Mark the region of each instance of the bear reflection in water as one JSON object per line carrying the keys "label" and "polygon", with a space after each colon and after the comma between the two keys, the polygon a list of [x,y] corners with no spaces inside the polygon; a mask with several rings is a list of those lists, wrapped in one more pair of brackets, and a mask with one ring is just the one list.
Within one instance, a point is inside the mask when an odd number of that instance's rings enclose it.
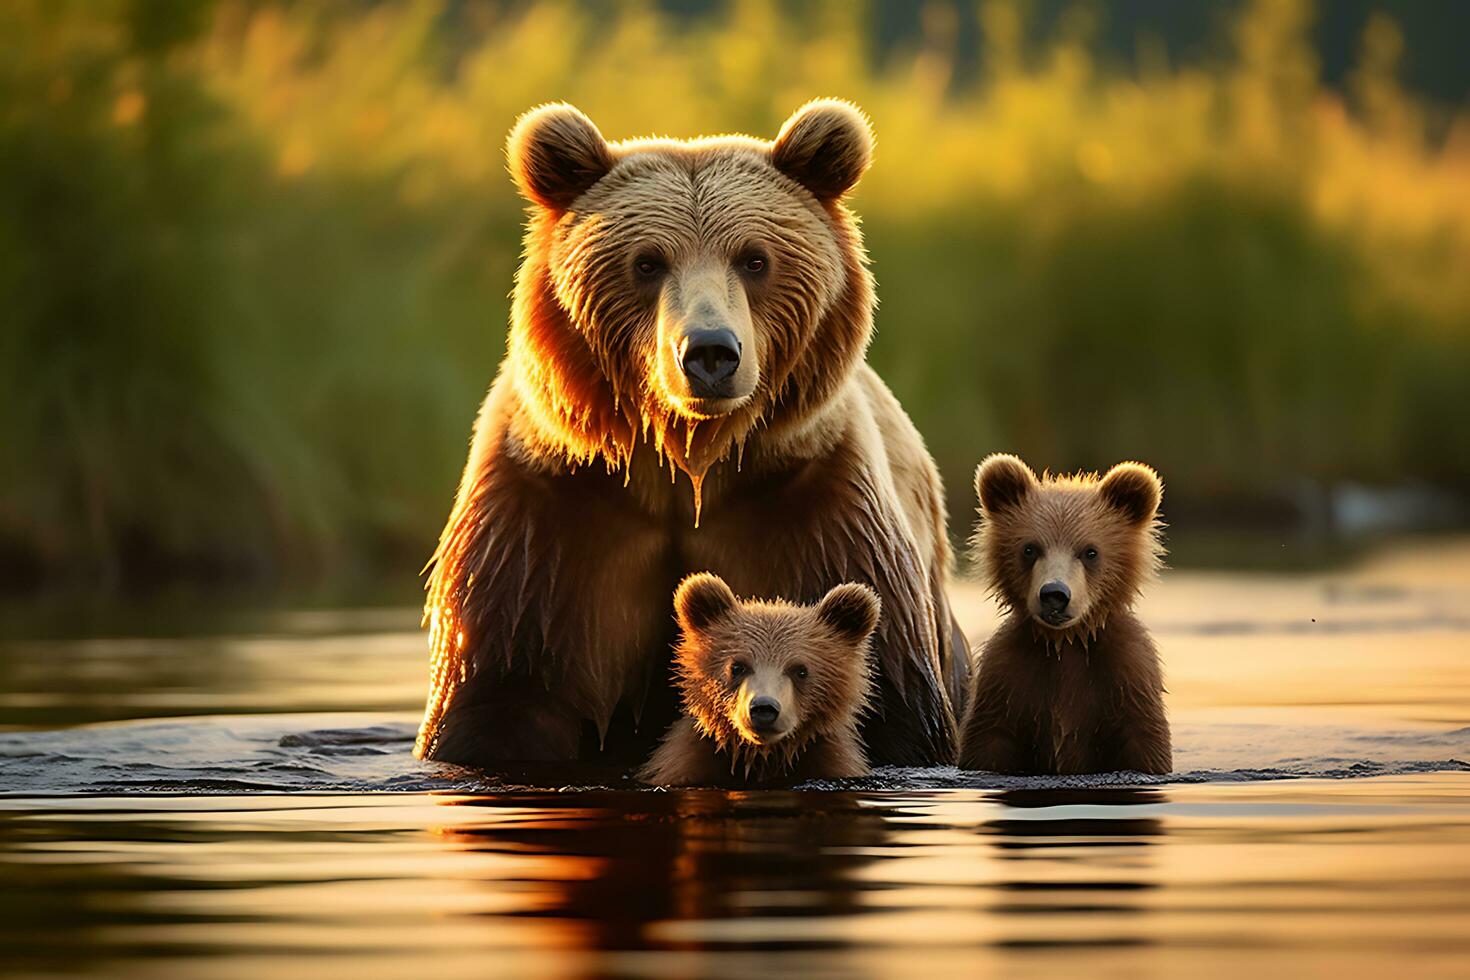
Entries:
{"label": "bear reflection in water", "polygon": [[[959,806],[942,794],[879,795],[836,792],[687,790],[674,793],[611,791],[576,794],[572,801],[545,794],[512,794],[457,800],[450,805],[483,808],[484,822],[452,820],[436,836],[453,847],[493,857],[484,883],[503,898],[507,880],[517,883],[517,905],[505,913],[579,923],[571,942],[584,949],[798,948],[850,944],[904,943],[898,924],[874,916],[928,910],[956,915],[1002,916],[1000,944],[1030,933],[1026,918],[1042,912],[1103,913],[1133,904],[1132,895],[1158,887],[1142,851],[1163,835],[1159,819],[1128,816],[1129,808],[1166,802],[1154,788],[1079,792],[1052,790],[990,793]],[[930,859],[937,840],[953,845],[942,869]],[[869,916],[856,932],[833,921]],[[1046,808],[1065,808],[1069,815],[1056,820],[1043,817]],[[1087,816],[1072,815],[1070,804],[1085,804]],[[966,836],[986,846],[964,849]]]}
{"label": "bear reflection in water", "polygon": [[[509,865],[493,865],[510,880],[535,879],[519,913],[582,920],[593,931],[588,944],[596,949],[646,945],[641,926],[665,920],[703,920],[802,913],[778,897],[801,894],[805,904],[835,915],[856,912],[868,887],[857,872],[877,860],[876,850],[891,844],[892,833],[882,807],[866,806],[850,794],[767,790],[749,794],[711,790],[675,792],[617,792],[578,794],[577,803],[564,806],[544,795],[484,797],[456,802],[487,809],[483,826],[456,821],[438,835],[454,844],[507,858]],[[498,875],[486,885],[501,889],[504,880]]]}

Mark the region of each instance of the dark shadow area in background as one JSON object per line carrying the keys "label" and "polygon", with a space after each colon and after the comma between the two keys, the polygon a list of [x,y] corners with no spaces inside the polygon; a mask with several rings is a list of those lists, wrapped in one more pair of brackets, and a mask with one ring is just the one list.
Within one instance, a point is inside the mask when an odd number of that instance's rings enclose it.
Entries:
{"label": "dark shadow area in background", "polygon": [[[1323,81],[1336,88],[1345,88],[1356,63],[1363,30],[1374,13],[1387,14],[1402,26],[1407,50],[1401,75],[1408,86],[1442,103],[1458,103],[1470,96],[1470,63],[1464,56],[1462,40],[1470,30],[1470,8],[1453,0],[1330,0],[1319,3],[1312,38],[1321,63]],[[1138,68],[1151,38],[1161,43],[1172,62],[1197,63],[1230,56],[1223,41],[1245,4],[1244,0],[1110,0],[1081,8],[1091,17],[1100,55],[1109,62],[1132,70]],[[957,60],[956,83],[966,83],[981,71],[984,57],[977,5],[963,0],[940,0],[922,5],[902,0],[877,0],[872,4],[875,14],[875,45],[881,56],[913,44],[923,33],[924,10],[951,10],[955,25]],[[1055,33],[1079,5],[1069,0],[1032,0],[1028,37],[1037,45]],[[716,0],[664,0],[665,7],[691,16],[707,12]]]}

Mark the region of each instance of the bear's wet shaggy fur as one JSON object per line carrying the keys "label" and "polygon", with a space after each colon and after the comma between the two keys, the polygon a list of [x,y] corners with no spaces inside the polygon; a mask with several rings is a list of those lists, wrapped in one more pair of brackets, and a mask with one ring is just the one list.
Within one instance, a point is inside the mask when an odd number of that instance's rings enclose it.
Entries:
{"label": "bear's wet shaggy fur", "polygon": [[1164,708],[1161,669],[1155,643],[1130,608],[1141,588],[1156,573],[1162,554],[1158,513],[1163,487],[1153,470],[1139,463],[1121,463],[1106,474],[1038,478],[1019,458],[998,454],[984,460],[976,474],[981,518],[973,546],[992,590],[1009,614],[982,649],[962,730],[960,764],[965,769],[1024,774],[1069,774],[1126,771],[1167,774],[1171,768],[1171,737]]}
{"label": "bear's wet shaggy fur", "polygon": [[674,635],[667,604],[676,585],[690,572],[711,569],[742,595],[777,595],[812,604],[838,583],[861,582],[880,594],[883,614],[872,639],[876,695],[863,732],[874,762],[917,765],[952,762],[970,663],[945,594],[950,559],[939,476],[917,430],[865,360],[875,299],[858,224],[843,202],[870,162],[873,139],[866,117],[848,103],[822,99],[795,112],[772,142],[741,136],[608,142],[586,116],[568,105],[546,105],[523,116],[509,138],[510,170],[530,207],[505,359],[480,411],[458,495],[433,558],[425,615],[431,646],[430,690],[415,750],[420,757],[473,765],[542,760],[641,761],[679,712],[668,666]]}
{"label": "bear's wet shaggy fur", "polygon": [[778,601],[740,600],[719,577],[702,572],[685,579],[675,596],[675,610],[681,635],[674,660],[685,712],[638,775],[641,780],[660,785],[762,786],[868,774],[869,766],[857,723],[873,694],[868,642],[879,620],[880,600],[871,589],[853,582],[834,587],[813,607]]}

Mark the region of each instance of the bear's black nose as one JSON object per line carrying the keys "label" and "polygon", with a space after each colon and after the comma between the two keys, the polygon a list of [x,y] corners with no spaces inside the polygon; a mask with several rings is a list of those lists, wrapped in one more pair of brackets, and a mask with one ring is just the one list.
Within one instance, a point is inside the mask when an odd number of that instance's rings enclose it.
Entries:
{"label": "bear's black nose", "polygon": [[1040,588],[1039,599],[1042,610],[1046,612],[1056,613],[1064,610],[1070,602],[1070,590],[1065,584],[1059,581],[1054,581],[1045,584]]}
{"label": "bear's black nose", "polygon": [[741,347],[739,340],[730,329],[720,328],[697,330],[685,335],[680,345],[679,354],[683,370],[690,383],[691,391],[695,397],[706,398],[730,397],[731,381],[740,363]]}
{"label": "bear's black nose", "polygon": [[763,696],[754,699],[751,703],[749,710],[749,714],[752,727],[758,732],[769,732],[774,726],[780,712],[779,704],[774,698]]}

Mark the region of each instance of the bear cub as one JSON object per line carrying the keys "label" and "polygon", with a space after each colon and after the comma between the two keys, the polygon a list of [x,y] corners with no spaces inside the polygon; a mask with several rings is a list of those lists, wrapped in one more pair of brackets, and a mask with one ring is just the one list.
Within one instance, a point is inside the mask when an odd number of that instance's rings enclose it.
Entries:
{"label": "bear cub", "polygon": [[858,731],[859,717],[874,696],[869,641],[879,621],[880,599],[872,589],[854,582],[833,587],[815,607],[779,601],[740,600],[719,576],[698,572],[682,581],[675,594],[675,613],[681,635],[675,653],[675,674],[686,714],[674,723],[637,778],[656,785],[762,786],[787,785],[805,780],[865,775],[871,770]]}
{"label": "bear cub", "polygon": [[991,589],[1009,614],[981,651],[961,732],[960,768],[1016,774],[1074,774],[1122,771],[1163,774],[1172,770],[1171,736],[1163,704],[1161,668],[1155,644],[1130,608],[1144,583],[1156,573],[1162,557],[1158,515],[1163,486],[1153,469],[1138,463],[1122,462],[1104,474],[1038,478],[1017,456],[996,453],[982,462],[975,475],[981,518],[973,543]]}

